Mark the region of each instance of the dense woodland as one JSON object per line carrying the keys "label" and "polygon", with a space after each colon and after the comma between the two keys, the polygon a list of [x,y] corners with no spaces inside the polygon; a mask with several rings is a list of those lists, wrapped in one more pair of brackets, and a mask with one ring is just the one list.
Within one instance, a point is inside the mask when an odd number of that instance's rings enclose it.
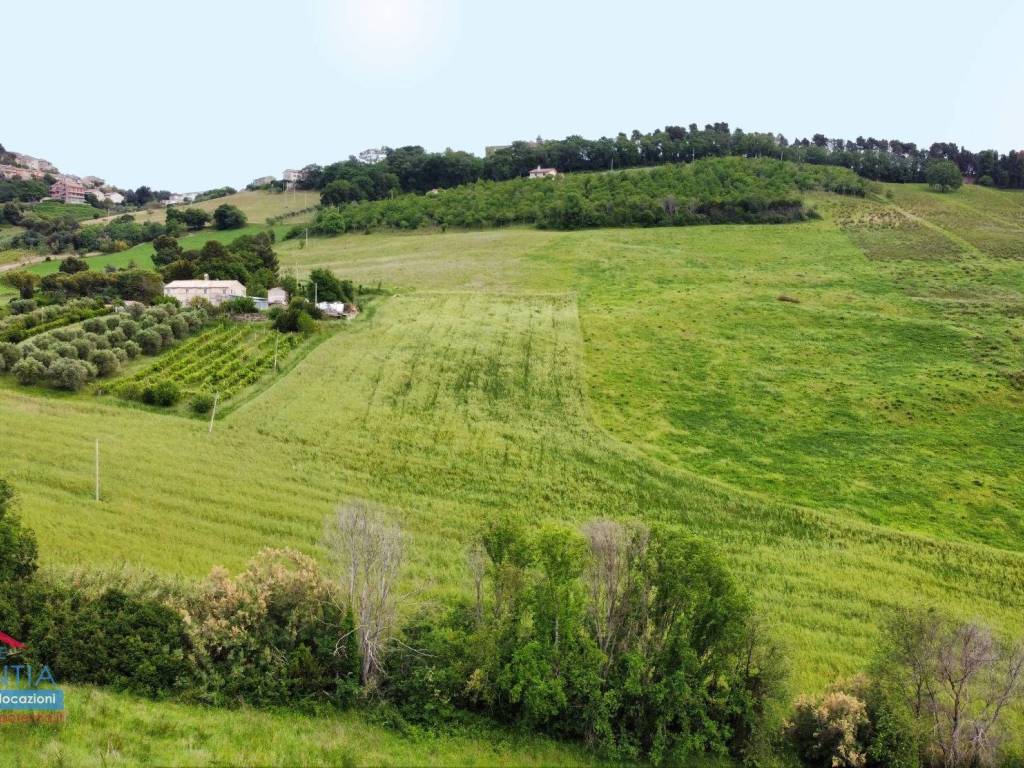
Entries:
{"label": "dense woodland", "polygon": [[[503,182],[481,181],[425,195],[407,194],[390,199],[371,201],[320,210],[310,230],[316,234],[332,235],[350,231],[368,231],[381,228],[414,229],[421,227],[474,227],[534,224],[543,228],[567,230],[594,227],[645,226],[673,226],[714,223],[779,223],[798,221],[814,214],[802,204],[801,192],[816,188],[843,194],[864,195],[867,184],[847,169],[803,166],[766,158],[752,161],[735,158],[709,158],[695,163],[613,173],[568,175],[549,180],[519,178]],[[306,229],[300,225],[290,233],[294,237]]]}
{"label": "dense woodland", "polygon": [[871,180],[891,182],[925,182],[928,162],[945,158],[955,163],[963,174],[980,184],[1004,188],[1024,188],[1024,150],[1000,154],[997,150],[971,151],[952,142],[937,142],[926,148],[902,140],[858,137],[854,139],[830,138],[818,133],[809,138],[789,140],[784,135],[731,129],[727,122],[706,125],[670,126],[647,133],[620,133],[614,138],[586,139],[578,135],[559,140],[518,141],[481,158],[463,151],[427,152],[420,146],[384,148],[373,157],[384,156],[379,162],[367,162],[355,157],[325,166],[307,166],[304,187],[321,191],[324,204],[337,205],[352,201],[383,199],[399,192],[423,192],[484,180],[500,181],[521,177],[538,165],[555,168],[561,172],[592,171],[646,167],[723,156],[770,157],[802,163],[846,167]]}

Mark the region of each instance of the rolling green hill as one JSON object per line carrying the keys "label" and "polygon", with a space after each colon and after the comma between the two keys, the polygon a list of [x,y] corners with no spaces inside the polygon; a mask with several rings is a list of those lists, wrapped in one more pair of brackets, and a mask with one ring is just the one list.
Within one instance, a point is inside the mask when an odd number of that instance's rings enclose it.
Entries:
{"label": "rolling green hill", "polygon": [[[286,242],[278,247],[283,271],[300,275],[322,265],[358,282],[394,289],[376,308],[320,344],[287,375],[219,422],[212,434],[196,420],[135,410],[86,396],[31,395],[10,386],[0,391],[5,473],[20,491],[22,515],[38,534],[47,567],[127,562],[194,579],[218,563],[237,569],[262,546],[291,546],[317,555],[323,520],[340,500],[365,496],[389,505],[411,536],[406,584],[441,600],[471,588],[462,545],[477,523],[504,510],[573,522],[604,515],[671,522],[716,542],[792,657],[790,692],[813,691],[867,663],[887,607],[927,602],[1019,635],[1024,631],[1024,394],[1018,385],[1024,369],[1024,195],[971,188],[942,196],[918,186],[893,186],[869,200],[812,194],[823,219],[799,224],[555,232],[521,228],[455,233],[376,234]],[[223,726],[211,757],[235,758],[251,731]],[[103,449],[104,500],[91,501],[93,440]],[[95,721],[68,737],[92,744],[110,725]],[[398,763],[407,753],[397,743],[386,754]],[[330,732],[310,735],[316,745],[330,745]]]}
{"label": "rolling green hill", "polygon": [[[300,191],[281,193],[274,193],[262,190],[251,191],[245,190],[232,195],[179,206],[183,208],[194,207],[202,209],[211,213],[222,204],[234,205],[245,213],[250,224],[264,223],[269,218],[288,216],[287,222],[294,223],[307,220],[312,217],[312,213],[297,213],[320,204],[317,191]],[[131,213],[138,223],[153,221],[161,223],[165,220],[166,208],[159,207]],[[111,216],[98,220],[104,223],[116,217]]]}

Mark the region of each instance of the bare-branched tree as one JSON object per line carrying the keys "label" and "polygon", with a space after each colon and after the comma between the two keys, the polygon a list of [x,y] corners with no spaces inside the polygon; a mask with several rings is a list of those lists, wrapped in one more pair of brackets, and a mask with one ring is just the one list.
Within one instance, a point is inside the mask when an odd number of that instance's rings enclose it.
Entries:
{"label": "bare-branched tree", "polygon": [[379,509],[361,501],[356,501],[338,507],[327,525],[325,541],[329,554],[337,566],[341,586],[348,598],[353,615],[359,650],[361,654],[361,680],[364,686],[372,687],[378,682],[383,671],[383,661],[387,646],[395,635],[398,599],[396,588],[404,558],[404,537],[401,529],[390,523]]}
{"label": "bare-branched tree", "polygon": [[1003,718],[1009,705],[1024,692],[1024,651],[1019,644],[1001,642],[988,627],[975,623],[957,623],[934,612],[907,611],[900,614],[889,628],[891,668],[911,710],[928,731],[927,744],[936,762],[948,768],[995,764],[1006,736]]}
{"label": "bare-branched tree", "polygon": [[606,519],[588,521],[582,528],[591,552],[591,560],[585,575],[588,594],[588,612],[597,643],[611,664],[617,656],[618,651],[628,646],[631,634],[642,626],[636,614],[643,602],[642,585],[635,582],[636,563],[646,553],[649,536],[647,528],[640,525],[626,525]]}

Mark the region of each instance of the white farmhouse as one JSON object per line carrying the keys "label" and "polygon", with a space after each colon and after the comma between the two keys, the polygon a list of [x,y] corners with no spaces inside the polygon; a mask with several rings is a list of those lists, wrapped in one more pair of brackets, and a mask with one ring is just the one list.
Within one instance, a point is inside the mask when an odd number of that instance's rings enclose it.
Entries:
{"label": "white farmhouse", "polygon": [[193,299],[198,298],[204,299],[216,306],[229,299],[246,296],[246,287],[237,280],[211,280],[205,274],[202,280],[177,280],[164,285],[163,295],[177,299],[181,304],[186,305]]}
{"label": "white farmhouse", "polygon": [[529,178],[540,178],[553,177],[558,175],[557,169],[549,167],[541,167],[539,164],[536,168],[529,171]]}
{"label": "white farmhouse", "polygon": [[267,299],[269,306],[287,305],[288,301],[288,296],[286,290],[281,287],[274,287],[269,289]]}

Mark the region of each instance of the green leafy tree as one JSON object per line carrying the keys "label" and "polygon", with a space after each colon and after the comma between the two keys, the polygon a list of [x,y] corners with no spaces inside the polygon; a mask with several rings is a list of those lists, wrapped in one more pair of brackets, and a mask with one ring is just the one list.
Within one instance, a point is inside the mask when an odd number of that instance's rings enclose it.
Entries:
{"label": "green leafy tree", "polygon": [[214,211],[213,218],[216,229],[220,230],[237,229],[245,226],[247,222],[247,217],[240,209],[235,206],[228,204],[222,204]]}
{"label": "green leafy tree", "polygon": [[7,480],[0,478],[0,588],[7,583],[29,579],[36,572],[38,552],[34,534],[28,529],[23,527],[18,517],[13,510],[14,490]]}
{"label": "green leafy tree", "polygon": [[310,273],[306,287],[307,298],[325,302],[341,302],[354,303],[354,287],[351,281],[341,280],[328,270],[323,268],[315,268]]}
{"label": "green leafy tree", "polygon": [[959,189],[962,184],[962,175],[956,164],[949,160],[934,160],[929,162],[926,171],[926,180],[929,185],[941,192],[947,192]]}
{"label": "green leafy tree", "polygon": [[154,253],[152,257],[153,264],[159,268],[166,266],[171,263],[178,260],[182,257],[183,250],[177,240],[173,237],[166,235],[162,235],[153,240],[153,245]]}
{"label": "green leafy tree", "polygon": [[89,267],[88,263],[84,260],[80,258],[72,256],[61,261],[58,271],[67,274],[74,274],[80,272],[87,271]]}
{"label": "green leafy tree", "polygon": [[40,277],[33,273],[22,270],[8,272],[2,276],[2,282],[19,291],[21,299],[31,299],[36,289],[40,282]]}

